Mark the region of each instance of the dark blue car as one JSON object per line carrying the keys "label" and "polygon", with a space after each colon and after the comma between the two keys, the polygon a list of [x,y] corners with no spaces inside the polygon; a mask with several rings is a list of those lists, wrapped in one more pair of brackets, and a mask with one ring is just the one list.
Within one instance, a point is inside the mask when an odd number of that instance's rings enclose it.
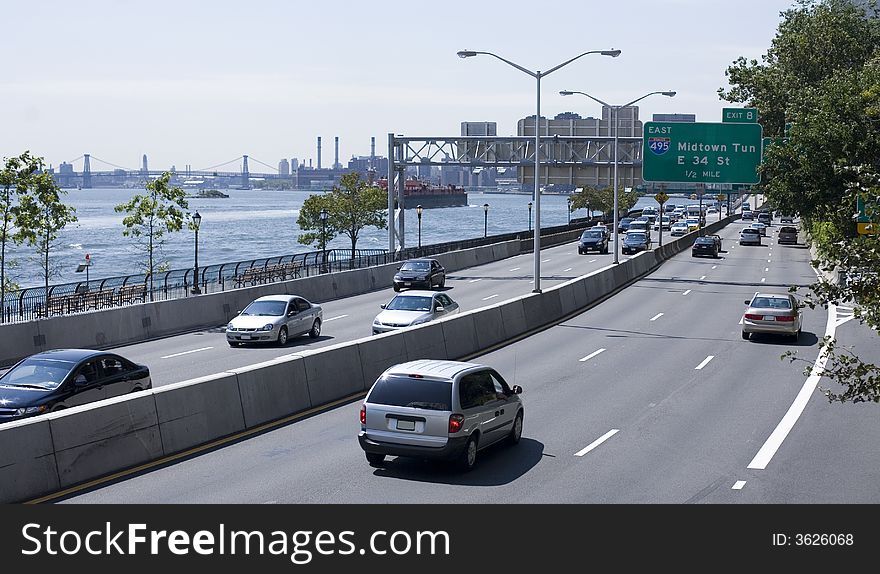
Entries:
{"label": "dark blue car", "polygon": [[38,353],[21,360],[0,377],[0,423],[24,418],[151,388],[150,372],[147,366],[134,363],[116,354],[88,349],[59,349]]}

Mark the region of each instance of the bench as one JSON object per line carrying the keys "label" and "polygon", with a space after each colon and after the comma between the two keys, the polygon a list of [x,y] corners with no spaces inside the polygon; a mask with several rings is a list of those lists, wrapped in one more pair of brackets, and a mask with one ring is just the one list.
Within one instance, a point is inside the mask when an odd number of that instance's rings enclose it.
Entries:
{"label": "bench", "polygon": [[141,283],[137,283],[139,284],[125,285],[119,288],[119,304],[128,304],[133,303],[136,301],[141,302],[145,302],[146,294],[146,285]]}

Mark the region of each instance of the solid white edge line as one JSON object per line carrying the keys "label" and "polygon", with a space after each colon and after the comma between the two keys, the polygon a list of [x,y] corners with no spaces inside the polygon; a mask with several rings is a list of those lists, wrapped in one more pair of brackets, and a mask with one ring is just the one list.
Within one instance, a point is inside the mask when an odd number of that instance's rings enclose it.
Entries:
{"label": "solid white edge line", "polygon": [[737,480],[732,487],[733,490],[740,490],[745,486],[746,482],[747,481],[741,480]]}
{"label": "solid white edge line", "polygon": [[[824,368],[828,358],[826,350],[823,351],[816,360],[809,376],[786,413],[750,463],[746,468],[764,470],[783,442],[805,408],[810,398],[813,394],[821,378],[819,374]],[[828,316],[825,335],[834,340],[836,325],[834,318],[837,306],[829,303],[828,308]]]}
{"label": "solid white edge line", "polygon": [[331,321],[350,316],[347,314],[343,314],[343,315],[332,317],[324,320],[325,323]]}
{"label": "solid white edge line", "polygon": [[620,430],[618,429],[612,429],[593,442],[582,450],[577,452],[574,456],[582,457],[583,456],[601,444]]}
{"label": "solid white edge line", "polygon": [[710,355],[705,359],[696,367],[695,366],[695,370],[701,370],[715,357],[712,355]]}
{"label": "solid white edge line", "polygon": [[664,315],[664,313],[660,312],[662,313],[659,313],[650,319],[650,321],[654,321]]}
{"label": "solid white edge line", "polygon": [[579,358],[579,362],[584,362],[598,355],[606,350],[605,348],[600,348],[600,349],[580,359]]}
{"label": "solid white edge line", "polygon": [[482,299],[484,301],[500,296],[498,294],[494,294],[492,295],[491,295]]}
{"label": "solid white edge line", "polygon": [[164,359],[176,357],[189,354],[206,350],[212,349],[215,347],[210,346],[208,347],[200,348],[178,353],[160,357],[160,358]]}

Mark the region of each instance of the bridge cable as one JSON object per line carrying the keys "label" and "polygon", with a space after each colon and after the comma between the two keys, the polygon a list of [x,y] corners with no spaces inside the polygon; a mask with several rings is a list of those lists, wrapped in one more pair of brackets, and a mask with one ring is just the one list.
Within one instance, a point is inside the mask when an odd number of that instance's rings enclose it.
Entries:
{"label": "bridge cable", "polygon": [[234,159],[209,167],[200,169],[194,171],[201,171],[203,172],[212,171],[216,168],[224,166],[240,160],[244,156],[240,156]]}
{"label": "bridge cable", "polygon": [[277,172],[279,171],[277,167],[278,166],[274,167],[263,162],[257,159],[252,156],[248,156],[249,158],[250,159],[268,168]]}
{"label": "bridge cable", "polygon": [[97,161],[113,167],[127,171],[139,171],[130,168],[117,165],[106,161],[96,157],[96,156],[92,155],[91,158]]}

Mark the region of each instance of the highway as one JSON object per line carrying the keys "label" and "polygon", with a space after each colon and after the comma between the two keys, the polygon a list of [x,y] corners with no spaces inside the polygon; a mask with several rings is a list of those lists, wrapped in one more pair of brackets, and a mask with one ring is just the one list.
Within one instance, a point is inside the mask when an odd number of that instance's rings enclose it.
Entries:
{"label": "highway", "polygon": [[[368,466],[357,442],[359,400],[241,441],[67,498],[68,503],[798,503],[875,503],[880,501],[877,448],[880,433],[872,407],[831,404],[808,384],[803,405],[797,399],[808,380],[801,365],[779,359],[783,352],[794,349],[808,364],[817,359],[819,341],[828,329],[826,310],[805,308],[803,334],[797,343],[765,336],[742,341],[739,322],[746,300],[759,290],[783,292],[791,285],[807,285],[816,279],[806,246],[777,246],[771,230],[761,247],[736,245],[741,222],[723,229],[724,251],[721,260],[692,258],[689,250],[666,262],[660,269],[593,308],[554,327],[475,359],[498,369],[510,383],[522,386],[526,417],[523,439],[516,447],[497,446],[480,453],[476,470],[465,474],[441,463],[391,458],[381,470]],[[479,268],[479,275],[461,272],[454,285],[457,298],[474,305],[466,296],[485,297],[503,283],[489,278],[519,265],[501,262]],[[847,311],[832,309],[833,324],[851,344],[868,345],[870,334],[852,322],[841,323]],[[569,266],[571,245],[548,250],[547,274],[564,272],[548,266],[555,260]],[[357,329],[367,331],[373,310],[361,313]],[[384,293],[364,295],[360,305],[382,300]],[[786,432],[778,432],[782,420],[796,421]],[[514,294],[524,289],[510,278]],[[608,258],[581,256],[579,261]],[[326,318],[342,311],[328,309]]]}

